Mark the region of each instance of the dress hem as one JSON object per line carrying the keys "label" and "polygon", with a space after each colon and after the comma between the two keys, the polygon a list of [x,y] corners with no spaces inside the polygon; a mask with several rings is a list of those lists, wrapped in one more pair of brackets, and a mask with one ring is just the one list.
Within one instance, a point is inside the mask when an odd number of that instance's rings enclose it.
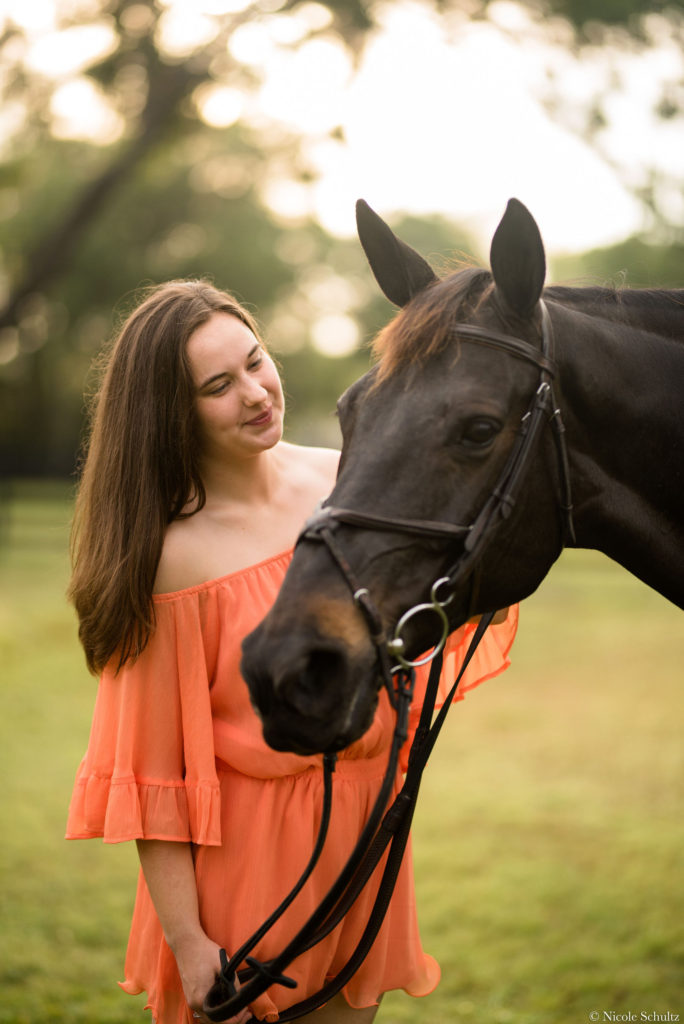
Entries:
{"label": "dress hem", "polygon": [[[348,984],[339,991],[351,1009],[360,1010],[379,1006],[381,998],[389,992],[396,991],[403,992],[411,998],[424,998],[432,994],[439,985],[441,978],[441,969],[437,961],[428,954],[424,954],[435,975],[428,982],[429,987],[419,987],[413,988],[400,986],[382,991],[377,1000],[366,1002],[352,1002],[348,992]],[[124,993],[135,996],[147,993],[147,989],[134,981],[129,979],[116,983]],[[142,1009],[151,1011],[153,1024],[159,1021],[156,1001],[151,997]],[[267,1012],[265,1017],[256,1019],[262,1021],[266,1024],[277,1024],[279,1017],[279,1013]],[[288,1008],[283,1007],[283,1013]]]}

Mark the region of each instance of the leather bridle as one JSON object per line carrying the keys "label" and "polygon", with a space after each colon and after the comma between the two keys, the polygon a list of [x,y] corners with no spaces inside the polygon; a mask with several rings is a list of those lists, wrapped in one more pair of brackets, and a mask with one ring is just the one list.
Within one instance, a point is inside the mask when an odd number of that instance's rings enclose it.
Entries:
{"label": "leather bridle", "polygon": [[[571,547],[576,544],[569,465],[564,425],[553,387],[557,369],[554,358],[552,325],[546,305],[540,300],[542,336],[541,350],[523,339],[471,324],[455,324],[451,333],[460,340],[490,347],[533,364],[539,371],[537,386],[522,420],[513,446],[492,491],[472,523],[464,525],[428,520],[399,518],[322,504],[305,525],[299,540],[322,541],[326,545],[351,590],[355,602],[364,614],[375,644],[383,675],[387,679],[387,661],[396,659],[403,668],[415,667],[431,659],[443,646],[449,631],[448,619],[444,610],[452,600],[458,587],[477,569],[484,551],[494,538],[497,526],[511,516],[534,454],[537,439],[545,419],[550,419],[557,455],[560,490],[559,506],[563,517],[563,543]],[[369,529],[463,541],[462,549],[453,565],[432,585],[429,601],[408,610],[398,621],[392,639],[385,638],[380,617],[367,589],[360,585],[333,532],[339,523]],[[401,633],[411,617],[426,611],[435,612],[442,626],[441,637],[429,655],[413,661],[405,657],[405,642]],[[471,583],[470,610],[473,614],[477,583]]]}
{"label": "leather bridle", "polygon": [[[485,345],[535,365],[539,371],[538,382],[497,483],[472,523],[466,525],[386,516],[322,504],[306,523],[297,542],[324,543],[346,582],[367,623],[376,654],[379,674],[398,715],[387,770],[371,815],[341,875],[312,916],[280,955],[265,963],[247,955],[292,902],[311,873],[321,851],[329,821],[335,754],[324,755],[324,805],[320,830],[313,855],[302,876],[280,906],[229,961],[222,949],[222,969],[202,1008],[210,1020],[219,1021],[234,1015],[274,983],[292,987],[294,982],[282,973],[290,962],[328,935],[340,922],[373,873],[386,848],[390,847],[376,902],[358,947],[340,974],[317,993],[279,1014],[284,1023],[309,1013],[334,996],[359,967],[376,936],[389,903],[404,852],[423,771],[462,676],[495,612],[483,614],[454,684],[434,722],[432,718],[437,695],[444,646],[450,627],[445,609],[453,599],[457,587],[475,571],[484,550],[492,540],[498,525],[510,517],[525,479],[544,420],[550,419],[557,453],[565,543],[576,545],[568,456],[563,422],[552,385],[556,373],[551,320],[542,301],[542,350],[524,340],[471,324],[455,324],[452,331],[459,340]],[[367,588],[362,586],[335,535],[337,524],[421,536],[463,540],[463,548],[451,568],[431,586],[430,601],[416,605],[401,616],[391,638],[387,638],[380,615]],[[397,770],[399,752],[406,738],[416,666],[433,661],[418,728],[410,751],[406,779],[391,808],[383,815]],[[443,630],[433,649],[421,659],[409,660],[402,632],[410,618],[427,611],[437,615]],[[249,971],[240,971],[241,990],[234,987],[239,965],[247,962]]]}

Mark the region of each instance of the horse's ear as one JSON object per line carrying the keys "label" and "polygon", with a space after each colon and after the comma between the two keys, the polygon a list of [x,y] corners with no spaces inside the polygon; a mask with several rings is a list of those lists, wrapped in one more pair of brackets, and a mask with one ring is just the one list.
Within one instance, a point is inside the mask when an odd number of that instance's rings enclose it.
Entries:
{"label": "horse's ear", "polygon": [[513,312],[523,317],[529,316],[540,298],[546,273],[546,264],[543,242],[536,222],[525,206],[516,199],[511,199],[508,203],[505,213],[493,237],[490,254],[490,264],[497,289]]}
{"label": "horse's ear", "polygon": [[361,243],[373,273],[381,289],[387,298],[396,305],[402,307],[406,305],[412,297],[438,278],[428,263],[414,250],[395,235],[389,227],[368,205],[364,200],[358,200],[356,207],[357,228]]}

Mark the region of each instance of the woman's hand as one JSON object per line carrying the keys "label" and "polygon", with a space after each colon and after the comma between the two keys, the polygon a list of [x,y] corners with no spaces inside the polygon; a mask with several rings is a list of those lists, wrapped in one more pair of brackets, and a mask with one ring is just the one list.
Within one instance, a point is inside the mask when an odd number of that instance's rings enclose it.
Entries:
{"label": "woman's hand", "polygon": [[[136,841],[145,880],[167,941],[176,959],[186,1000],[193,1012],[193,1018],[206,1024],[211,1024],[202,1011],[204,999],[211,988],[220,969],[220,947],[208,937],[201,926],[191,843],[148,839]],[[241,1024],[250,1019],[252,1013],[246,1008],[229,1020],[235,1024]]]}
{"label": "woman's hand", "polygon": [[[202,1011],[204,999],[212,986],[220,969],[219,946],[203,932],[198,932],[190,938],[185,938],[173,949],[182,983],[185,998],[193,1013],[193,1018],[205,1024],[210,1024],[209,1020]],[[238,1014],[228,1019],[229,1024],[243,1024],[253,1016],[247,1007]]]}

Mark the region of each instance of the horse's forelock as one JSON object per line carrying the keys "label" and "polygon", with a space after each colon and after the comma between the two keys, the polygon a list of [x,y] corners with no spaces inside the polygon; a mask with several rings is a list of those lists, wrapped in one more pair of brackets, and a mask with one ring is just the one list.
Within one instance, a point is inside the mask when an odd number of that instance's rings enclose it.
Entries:
{"label": "horse's forelock", "polygon": [[373,343],[373,353],[379,362],[376,384],[389,377],[402,367],[422,362],[441,351],[449,341],[454,323],[473,313],[489,294],[492,278],[489,271],[472,266],[461,269],[425,288],[377,335]]}

